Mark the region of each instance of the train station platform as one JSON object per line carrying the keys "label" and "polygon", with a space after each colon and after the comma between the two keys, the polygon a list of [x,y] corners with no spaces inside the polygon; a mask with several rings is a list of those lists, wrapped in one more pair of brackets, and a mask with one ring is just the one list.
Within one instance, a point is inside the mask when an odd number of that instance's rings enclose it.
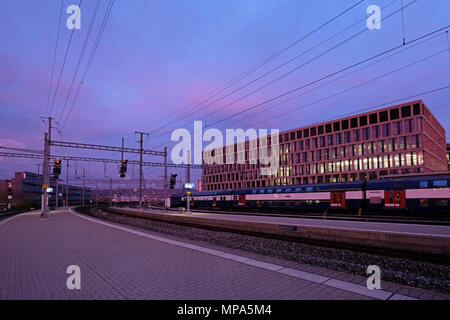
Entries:
{"label": "train station platform", "polygon": [[[281,261],[262,260],[244,253],[239,254],[215,247],[159,235],[148,231],[100,220],[65,209],[50,212],[48,219],[39,218],[39,212],[25,213],[0,221],[0,299],[204,299],[382,299],[447,299],[447,296],[420,289],[393,284],[383,284],[382,290],[369,290],[365,285],[365,278],[333,272],[314,273],[294,264],[286,264]],[[65,271],[72,265],[79,266],[81,273],[81,289],[68,289],[66,283],[69,276]]]}
{"label": "train station platform", "polygon": [[170,222],[246,232],[284,237],[308,239],[371,247],[401,250],[421,254],[430,254],[450,256],[450,226],[397,223],[352,221],[290,217],[261,216],[255,215],[196,212],[194,209],[191,213],[153,209],[121,208],[111,208],[107,209],[114,212]]}

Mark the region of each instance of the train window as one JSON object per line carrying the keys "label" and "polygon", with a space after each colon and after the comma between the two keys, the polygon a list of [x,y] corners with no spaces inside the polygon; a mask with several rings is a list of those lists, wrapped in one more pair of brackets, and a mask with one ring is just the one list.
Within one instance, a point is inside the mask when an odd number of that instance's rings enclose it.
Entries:
{"label": "train window", "polygon": [[313,187],[306,187],[306,192],[312,192],[313,191]]}
{"label": "train window", "polygon": [[296,189],[295,187],[295,192],[301,192],[302,190],[302,188],[301,187],[297,187]]}
{"label": "train window", "polygon": [[260,189],[259,192],[261,194],[265,193],[264,192],[264,189]]}
{"label": "train window", "polygon": [[256,188],[255,190],[254,188],[252,191],[252,194],[256,194],[257,192]]}
{"label": "train window", "polygon": [[420,188],[428,188],[428,182],[426,181],[421,181],[419,184]]}
{"label": "train window", "polygon": [[276,193],[281,193],[282,191],[281,187],[280,189],[279,187],[277,190],[276,188]]}
{"label": "train window", "polygon": [[286,187],[285,192],[291,192],[291,188],[287,188]]}
{"label": "train window", "polygon": [[423,207],[428,207],[429,203],[428,199],[420,199],[420,205]]}
{"label": "train window", "polygon": [[273,191],[273,189],[268,189],[267,191],[268,193],[272,193]]}
{"label": "train window", "polygon": [[437,181],[433,181],[433,187],[447,187],[447,180],[435,180]]}
{"label": "train window", "polygon": [[447,207],[448,205],[448,200],[446,199],[435,199],[434,202],[435,206],[442,207]]}

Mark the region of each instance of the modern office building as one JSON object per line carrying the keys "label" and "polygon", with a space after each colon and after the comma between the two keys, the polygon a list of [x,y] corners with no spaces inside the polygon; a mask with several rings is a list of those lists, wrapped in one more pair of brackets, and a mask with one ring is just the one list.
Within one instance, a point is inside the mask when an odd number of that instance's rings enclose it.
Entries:
{"label": "modern office building", "polygon": [[[264,165],[259,162],[253,163],[250,159],[260,153],[259,146],[260,141],[255,140],[236,143],[234,147],[224,146],[222,150],[214,150],[209,153],[209,157],[223,157],[223,164],[207,164],[203,158],[202,189],[206,191],[269,186],[339,182],[375,179],[388,175],[395,175],[444,171],[448,169],[446,154],[447,148],[445,130],[421,99],[407,103],[283,132],[279,133],[279,169],[271,176],[262,176],[260,169]],[[267,138],[267,152],[270,153],[271,136]],[[230,158],[235,160],[230,162]]]}
{"label": "modern office building", "polygon": [[448,169],[450,172],[450,143],[447,143],[447,157]]}
{"label": "modern office building", "polygon": [[[40,207],[41,203],[41,199],[43,182],[43,175],[41,175],[29,172],[17,172],[12,180],[0,180],[0,205],[4,205],[10,202],[13,207]],[[88,188],[84,188],[77,186],[68,186],[69,205],[80,204],[82,203],[84,192],[85,203],[89,203],[91,198],[91,190]],[[49,206],[55,206],[56,202],[56,180],[53,178],[50,179],[50,187],[54,190],[49,193]],[[67,185],[59,183],[58,186],[59,201],[59,206],[65,205]],[[8,195],[7,186],[10,181],[12,188],[12,197],[8,201]]]}

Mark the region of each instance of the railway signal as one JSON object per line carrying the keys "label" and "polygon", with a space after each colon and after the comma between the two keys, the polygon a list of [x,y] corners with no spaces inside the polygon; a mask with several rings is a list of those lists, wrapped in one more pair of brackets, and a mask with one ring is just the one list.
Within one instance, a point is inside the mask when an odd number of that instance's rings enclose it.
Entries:
{"label": "railway signal", "polygon": [[170,187],[168,188],[173,189],[174,189],[176,182],[176,180],[177,174],[172,173],[170,177]]}
{"label": "railway signal", "polygon": [[12,182],[9,181],[7,186],[8,198],[8,199],[12,199],[12,190],[13,192],[12,186]]}
{"label": "railway signal", "polygon": [[58,178],[61,173],[61,167],[62,161],[59,159],[58,159],[54,161],[53,173],[56,179]]}
{"label": "railway signal", "polygon": [[127,171],[127,166],[128,160],[125,159],[121,161],[121,165],[119,173],[120,173],[120,177],[123,178],[124,178]]}

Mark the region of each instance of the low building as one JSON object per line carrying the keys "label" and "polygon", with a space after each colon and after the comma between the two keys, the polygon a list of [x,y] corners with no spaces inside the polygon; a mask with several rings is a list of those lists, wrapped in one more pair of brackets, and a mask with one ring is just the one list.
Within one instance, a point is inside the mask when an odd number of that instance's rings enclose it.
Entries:
{"label": "low building", "polygon": [[[13,207],[40,207],[41,203],[43,180],[43,175],[29,172],[19,172],[10,180],[0,180],[0,205],[6,205],[9,201]],[[66,205],[66,192],[68,192],[69,205],[81,204],[84,196],[85,203],[90,203],[91,197],[91,192],[90,188],[83,188],[79,186],[70,186],[66,187],[66,184],[62,184],[58,183],[59,205],[60,206]],[[50,188],[54,189],[49,194],[49,206],[56,206],[56,180],[52,177],[50,180]],[[8,201],[8,193],[7,186],[10,181],[12,185],[12,197]]]}

